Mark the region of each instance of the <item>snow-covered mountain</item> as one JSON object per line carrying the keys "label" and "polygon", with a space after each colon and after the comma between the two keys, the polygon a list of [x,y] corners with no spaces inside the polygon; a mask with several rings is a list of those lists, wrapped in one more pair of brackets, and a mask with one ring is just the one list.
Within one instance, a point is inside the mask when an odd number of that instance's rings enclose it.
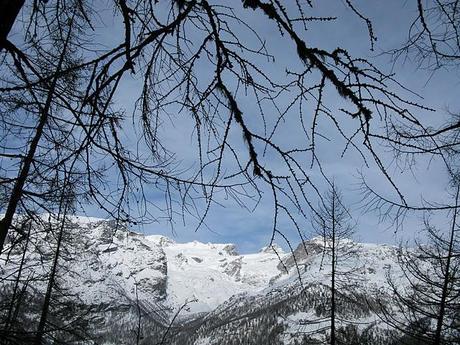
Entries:
{"label": "snow-covered mountain", "polygon": [[255,254],[242,255],[238,254],[233,244],[221,244],[201,243],[196,241],[188,243],[177,243],[163,236],[151,236],[143,237],[150,245],[161,247],[166,256],[167,266],[167,277],[166,298],[168,305],[174,308],[187,304],[182,313],[187,314],[211,311],[235,294],[259,291],[269,286],[271,280],[281,276],[284,272],[279,268],[280,257],[287,257],[281,249],[273,250],[264,249]]}
{"label": "snow-covered mountain", "polygon": [[[133,334],[142,331],[142,340],[147,344],[158,337],[171,344],[242,344],[249,339],[257,339],[253,344],[299,344],[313,333],[319,343],[327,332],[323,332],[329,291],[330,271],[323,249],[325,244],[318,238],[303,243],[292,253],[285,253],[277,246],[261,249],[259,253],[240,255],[233,244],[177,243],[164,236],[138,234],[112,221],[75,217],[63,232],[63,242],[53,294],[55,302],[50,312],[60,322],[78,324],[71,316],[65,317],[71,308],[90,317],[90,332],[99,343],[114,344],[131,344]],[[2,302],[14,300],[17,306],[16,322],[28,320],[30,326],[39,316],[41,303],[46,291],[58,236],[58,229],[46,221],[31,228],[30,242],[22,241],[12,251],[3,253],[0,259],[1,294]],[[386,274],[390,271],[398,277],[397,248],[383,245],[350,243],[355,252],[343,262],[340,283],[344,285],[339,302],[339,313],[342,319],[353,320],[357,331],[381,335],[387,331],[380,320],[370,309],[369,304],[385,294],[387,289]],[[17,291],[30,300],[27,308]],[[20,273],[19,290],[15,285],[16,278]],[[23,250],[26,245],[27,250],[23,260]]]}

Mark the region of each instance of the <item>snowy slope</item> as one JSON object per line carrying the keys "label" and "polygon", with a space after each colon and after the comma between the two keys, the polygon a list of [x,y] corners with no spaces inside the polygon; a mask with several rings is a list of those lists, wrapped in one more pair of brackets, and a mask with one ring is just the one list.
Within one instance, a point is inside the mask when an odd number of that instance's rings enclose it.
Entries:
{"label": "snowy slope", "polygon": [[[338,253],[339,274],[357,281],[361,286],[367,289],[378,289],[387,287],[387,274],[390,272],[398,278],[402,278],[402,273],[397,259],[398,255],[398,248],[394,246],[366,243],[356,243],[350,240],[344,240],[344,248],[345,254]],[[304,283],[320,283],[325,285],[329,285],[331,271],[330,258],[327,254],[327,249],[325,256],[323,253],[324,244],[321,238],[316,237],[308,241],[303,245],[299,245],[292,255],[287,258],[286,265],[290,273],[290,277],[297,278],[295,274],[299,275]],[[297,267],[294,263],[293,257],[296,257]]]}
{"label": "snowy slope", "polygon": [[[167,264],[165,254],[160,246],[148,241],[142,236],[129,231],[123,226],[117,226],[114,222],[97,219],[79,218],[73,218],[73,223],[64,230],[62,250],[58,263],[58,269],[57,278],[62,288],[69,289],[69,294],[75,294],[84,304],[101,306],[109,308],[114,305],[113,301],[117,301],[117,305],[130,305],[134,299],[161,301],[166,295]],[[46,283],[53,259],[58,229],[54,229],[44,225],[36,225],[33,230],[26,257],[26,264],[22,277],[34,277],[39,282],[33,286],[39,291],[44,292],[46,288]],[[9,255],[3,254],[1,259],[0,274],[5,277],[14,277],[21,258],[22,251],[18,248]]]}
{"label": "snowy slope", "polygon": [[[61,269],[69,270],[64,283],[87,304],[109,304],[113,299],[131,301],[136,299],[162,301],[175,310],[188,303],[188,314],[211,311],[234,295],[245,293],[257,294],[262,291],[266,292],[283,285],[298,284],[299,275],[303,283],[319,283],[327,285],[330,278],[330,267],[322,253],[322,241],[317,238],[300,245],[293,253],[285,253],[276,246],[276,253],[270,248],[264,248],[259,253],[240,255],[233,244],[218,244],[194,242],[179,244],[164,236],[138,234],[110,221],[84,217],[73,217],[72,224],[66,231],[66,253],[60,261]],[[352,271],[354,277],[362,281],[362,286],[377,289],[386,285],[385,275],[389,268],[398,268],[396,261],[397,249],[389,246],[370,244],[356,244],[357,254],[343,265]],[[42,276],[48,272],[50,262],[43,262],[36,250],[29,250],[33,246],[52,256],[52,244],[57,236],[36,230],[27,255],[27,274]],[[14,275],[14,270],[19,262],[21,250],[10,254],[8,264],[1,267],[3,276]],[[4,253],[1,260],[7,259]],[[44,285],[37,288],[44,290]]]}
{"label": "snowy slope", "polygon": [[[152,235],[148,236],[131,231],[121,224],[101,219],[84,217],[71,217],[71,223],[64,231],[64,250],[58,262],[58,273],[60,284],[72,294],[76,295],[82,303],[108,309],[140,303],[147,309],[153,305],[158,309],[170,309],[171,316],[186,303],[187,307],[180,312],[185,315],[211,311],[235,294],[258,291],[267,287],[272,279],[283,273],[278,267],[280,257],[287,256],[279,248],[276,253],[271,249],[248,255],[239,255],[233,244],[207,244],[198,242],[184,243],[177,243],[163,236]],[[26,257],[26,265],[22,277],[33,276],[38,282],[35,286],[36,291],[43,294],[46,290],[47,277],[51,267],[58,229],[46,229],[49,216],[43,215],[40,219],[45,223],[34,226]],[[8,255],[4,253],[0,258],[0,276],[9,277],[12,284],[21,259],[22,249],[18,248]]]}
{"label": "snowy slope", "polygon": [[[282,265],[288,269],[288,274],[279,275],[272,279],[270,285],[261,290],[252,290],[250,293],[235,295],[205,316],[195,328],[193,322],[185,328],[193,329],[173,344],[189,345],[256,344],[316,344],[327,343],[329,321],[328,314],[330,295],[331,268],[328,262],[328,256],[323,254],[324,243],[321,239],[315,238],[300,245],[292,254],[284,255]],[[337,284],[340,293],[337,299],[337,328],[342,327],[358,337],[367,344],[388,344],[388,337],[394,331],[370,308],[369,304],[376,304],[377,300],[391,303],[391,295],[386,276],[391,273],[392,277],[404,284],[401,271],[397,261],[398,251],[397,247],[372,244],[360,244],[349,241],[344,241],[345,248],[353,248],[352,254],[348,253],[342,262]]]}
{"label": "snowy slope", "polygon": [[[181,306],[188,302],[187,307],[183,312],[187,314],[211,311],[235,294],[257,291],[267,287],[271,279],[283,273],[278,267],[279,261],[278,256],[272,251],[262,251],[256,254],[238,255],[233,244],[206,244],[195,241],[188,243],[176,243],[162,236],[149,236],[145,238],[152,243],[161,246],[166,254],[168,265],[167,297],[169,304],[173,307]],[[283,257],[287,255],[278,251],[279,255]]]}

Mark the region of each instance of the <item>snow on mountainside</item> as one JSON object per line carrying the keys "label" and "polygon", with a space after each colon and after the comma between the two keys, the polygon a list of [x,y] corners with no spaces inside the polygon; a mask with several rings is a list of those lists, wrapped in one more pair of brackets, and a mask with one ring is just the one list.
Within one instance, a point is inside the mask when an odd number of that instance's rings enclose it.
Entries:
{"label": "snow on mountainside", "polygon": [[[231,244],[206,244],[195,241],[188,243],[177,243],[162,236],[146,236],[147,240],[156,245],[160,245],[166,254],[168,266],[167,298],[171,307],[180,306],[189,301],[186,313],[209,312],[235,294],[260,290],[268,286],[271,279],[280,275],[282,271],[278,268],[279,259],[275,252],[267,250],[256,254],[240,255],[236,252],[235,246]],[[286,257],[284,253],[278,250],[279,257]]]}
{"label": "snow on mountainside", "polygon": [[[104,305],[109,309],[115,300],[120,304],[129,304],[137,298],[145,301],[149,300],[160,301],[166,297],[167,264],[165,254],[160,245],[145,240],[144,236],[131,232],[122,226],[117,231],[114,222],[97,219],[85,219],[74,218],[72,224],[64,232],[64,249],[58,262],[60,270],[66,272],[65,276],[61,277],[62,285],[78,295],[82,302],[88,305]],[[54,254],[53,246],[57,235],[45,226],[36,226],[32,233],[26,256],[26,266],[22,275],[37,277],[36,289],[44,291],[46,285],[41,283],[42,278],[46,282],[46,276],[50,269],[50,260]],[[0,272],[2,276],[14,277],[14,273],[20,261],[22,252],[21,248],[16,248],[9,255],[3,254],[1,258]]]}
{"label": "snow on mountainside", "polygon": [[[71,217],[72,224],[65,232],[65,253],[59,262],[62,271],[68,271],[61,283],[88,305],[103,305],[110,309],[117,304],[126,305],[138,299],[143,303],[161,303],[174,311],[188,302],[188,306],[181,314],[211,311],[234,294],[260,290],[268,286],[270,280],[283,272],[278,268],[279,260],[274,251],[266,250],[255,254],[239,255],[232,244],[177,243],[163,236],[152,235],[148,236],[130,231],[122,225],[117,227],[114,222],[100,219],[83,217]],[[38,279],[37,289],[44,292],[46,288],[45,277],[50,268],[50,261],[42,260],[43,253],[51,260],[53,253],[52,244],[56,236],[45,228],[35,227],[26,260],[25,274],[43,278],[43,283]],[[12,251],[8,257],[5,252],[1,257],[0,275],[4,277],[13,277],[21,259],[22,250],[18,249]],[[279,248],[280,257],[287,256]],[[47,222],[47,217],[43,215],[43,220]]]}
{"label": "snow on mountainside", "polygon": [[[243,330],[247,325],[249,335],[254,327],[248,326],[258,322],[284,329],[284,344],[291,344],[300,328],[305,333],[307,316],[318,316],[329,290],[330,268],[323,253],[324,244],[318,237],[299,245],[293,253],[284,253],[279,247],[263,248],[259,253],[240,255],[232,244],[218,244],[194,242],[178,243],[164,236],[139,234],[108,220],[74,217],[71,225],[66,228],[63,254],[59,261],[59,288],[78,298],[81,304],[95,308],[103,315],[101,323],[117,325],[135,324],[141,309],[144,314],[143,322],[152,322],[166,325],[180,309],[178,320],[194,323],[186,328],[195,332],[178,339],[174,344],[198,344],[212,332],[222,341],[225,334],[226,320],[240,320],[245,315],[246,324],[237,325]],[[383,245],[369,244],[353,244],[355,251],[341,266],[347,273],[344,278],[353,278],[354,284],[352,293],[356,296],[370,296],[384,293],[387,287],[386,275],[390,270],[395,277],[401,275],[397,261],[397,248]],[[34,277],[33,288],[28,293],[45,293],[57,234],[48,230],[46,225],[34,226],[21,277]],[[22,251],[18,248],[0,256],[1,291],[7,293],[14,282],[22,256]],[[376,316],[369,313],[364,305],[357,308],[344,305],[344,314],[355,308],[355,322],[367,325],[378,322]],[[218,325],[213,324],[215,320],[220,320]],[[275,315],[284,315],[281,319]],[[197,325],[194,320],[201,320]],[[116,330],[123,334],[121,328]]]}
{"label": "snow on mountainside", "polygon": [[[397,260],[398,252],[398,248],[394,246],[366,243],[356,243],[347,239],[345,242],[353,249],[353,253],[348,255],[344,260],[340,260],[339,270],[346,273],[345,275],[351,276],[367,289],[374,288],[384,288],[388,285],[386,276],[390,270],[398,279],[402,274]],[[321,238],[316,237],[297,247],[293,254],[288,257],[285,263],[290,272],[292,277],[294,272],[298,270],[303,281],[307,283],[321,283],[327,285],[329,284],[331,267],[328,263],[328,258],[323,257],[323,249],[324,243]],[[297,268],[293,259],[295,256],[297,263]]]}
{"label": "snow on mountainside", "polygon": [[[281,285],[298,278],[299,272],[303,281],[328,284],[329,265],[322,265],[322,242],[318,237],[298,246],[293,254],[284,252],[279,247],[275,247],[277,253],[270,248],[263,248],[259,253],[240,255],[233,244],[218,244],[194,242],[186,243],[178,243],[164,236],[156,235],[145,235],[133,232],[122,226],[115,230],[115,223],[110,221],[84,217],[74,217],[72,228],[67,231],[67,240],[73,244],[68,248],[70,258],[73,254],[79,258],[70,261],[62,260],[64,266],[68,266],[70,274],[66,276],[67,285],[87,303],[107,303],[121,295],[130,300],[135,300],[137,287],[138,298],[145,300],[165,301],[171,308],[177,308],[188,302],[189,313],[211,311],[233,295],[248,292],[255,293],[274,285]],[[376,287],[385,285],[385,272],[391,267],[396,267],[396,248],[383,245],[367,244],[358,244],[358,254],[353,261],[346,263],[353,267],[361,278]],[[37,251],[31,251],[27,256],[28,269],[34,271],[37,276],[49,270],[41,261]],[[45,242],[51,234],[42,233],[37,237],[33,237],[34,247],[49,250]],[[18,262],[20,251],[12,253],[9,259],[11,263]],[[8,275],[8,268],[14,266],[6,264],[3,270],[2,275]]]}
{"label": "snow on mountainside", "polygon": [[[279,267],[285,267],[289,273],[278,276],[263,290],[233,296],[198,322],[194,321],[184,325],[185,330],[175,339],[174,345],[270,344],[327,344],[329,319],[331,270],[323,251],[324,244],[321,239],[315,238],[298,246],[294,253],[285,255]],[[345,335],[353,337],[349,344],[390,344],[389,339],[400,336],[398,332],[387,325],[376,313],[379,303],[391,303],[391,291],[388,285],[386,275],[391,273],[392,277],[403,284],[402,273],[397,261],[398,251],[396,247],[372,244],[359,244],[348,240],[344,243],[353,248],[353,252],[342,263],[337,285],[339,292],[336,302],[337,314],[336,327]]]}

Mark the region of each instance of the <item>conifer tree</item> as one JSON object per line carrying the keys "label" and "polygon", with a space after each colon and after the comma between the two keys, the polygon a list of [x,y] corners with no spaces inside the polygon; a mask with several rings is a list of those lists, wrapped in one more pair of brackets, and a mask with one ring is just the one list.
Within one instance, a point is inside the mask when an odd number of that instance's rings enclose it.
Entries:
{"label": "conifer tree", "polygon": [[338,300],[341,293],[339,289],[348,289],[351,284],[347,281],[352,273],[353,269],[350,265],[350,261],[356,253],[356,246],[351,240],[354,233],[354,226],[351,222],[351,214],[344,204],[342,196],[334,182],[320,205],[318,214],[314,214],[314,228],[316,232],[321,238],[323,242],[323,260],[320,266],[330,267],[330,312],[329,316],[330,320],[330,345],[340,344],[337,338]]}

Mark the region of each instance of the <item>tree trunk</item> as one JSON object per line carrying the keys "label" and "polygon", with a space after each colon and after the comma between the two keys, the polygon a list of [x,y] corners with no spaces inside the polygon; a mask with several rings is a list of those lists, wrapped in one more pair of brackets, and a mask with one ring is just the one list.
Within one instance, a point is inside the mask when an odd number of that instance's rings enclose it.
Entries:
{"label": "tree trunk", "polygon": [[44,302],[40,319],[35,340],[35,345],[41,345],[45,331],[46,322],[48,318],[48,314],[50,307],[51,296],[55,282],[56,275],[58,262],[61,248],[63,235],[65,229],[66,219],[66,212],[64,212],[64,216],[62,222],[60,226],[59,233],[57,241],[56,250],[51,270]]}
{"label": "tree trunk", "polygon": [[10,326],[15,322],[13,317],[15,308],[17,310],[20,306],[20,299],[17,298],[18,294],[19,287],[19,283],[21,278],[22,272],[24,266],[26,254],[30,239],[31,227],[31,223],[28,223],[28,230],[26,240],[24,247],[23,253],[18,271],[18,274],[16,279],[12,297],[11,296],[11,301],[9,306],[7,318],[5,324],[5,333],[8,333]]}
{"label": "tree trunk", "polygon": [[38,145],[43,133],[43,130],[48,118],[48,112],[50,107],[50,103],[47,110],[45,108],[41,114],[37,128],[36,128],[34,137],[30,144],[28,152],[22,163],[19,173],[12,191],[4,217],[0,222],[0,254],[2,253],[5,241],[13,220],[13,218],[16,212],[17,206],[23,195],[24,186],[26,182]]}
{"label": "tree trunk", "polygon": [[[446,303],[447,299],[449,281],[451,272],[450,266],[453,253],[453,246],[455,239],[455,235],[457,212],[457,208],[455,208],[454,211],[450,236],[449,240],[449,244],[445,271],[442,291],[438,317],[437,318],[437,324],[435,334],[434,345],[440,345],[441,341],[442,329],[444,320]],[[457,188],[456,194],[455,205],[458,206],[458,200],[459,196],[460,184]]]}
{"label": "tree trunk", "polygon": [[336,196],[335,194],[335,190],[333,187],[332,202],[332,250],[331,285],[331,345],[336,345],[335,322],[335,317],[336,319],[335,313],[336,309],[335,296],[336,288],[335,290],[336,253],[336,234],[335,229],[336,231],[335,225],[336,221],[335,208],[335,200]]}
{"label": "tree trunk", "polygon": [[0,53],[5,46],[5,42],[18,15],[26,0],[0,0]]}
{"label": "tree trunk", "polygon": [[[32,139],[29,145],[28,151],[22,162],[21,166],[8,202],[7,208],[3,218],[0,222],[0,254],[2,253],[7,235],[10,228],[19,203],[23,195],[24,188],[27,179],[40,141],[42,137],[45,126],[47,124],[58,79],[70,39],[71,35],[69,30],[56,70],[55,74],[50,86],[44,106],[39,109],[40,117]],[[0,3],[5,0],[0,0]]]}

